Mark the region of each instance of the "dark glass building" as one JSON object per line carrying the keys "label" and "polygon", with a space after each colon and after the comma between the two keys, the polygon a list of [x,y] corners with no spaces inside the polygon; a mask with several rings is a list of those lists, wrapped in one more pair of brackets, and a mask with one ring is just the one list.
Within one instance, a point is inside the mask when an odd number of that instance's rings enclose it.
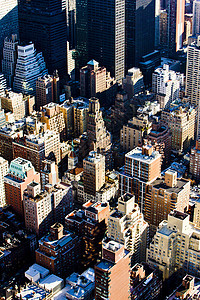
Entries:
{"label": "dark glass building", "polygon": [[76,0],[76,17],[77,21],[76,26],[77,31],[76,29],[77,35],[76,33],[77,41],[77,47],[76,47],[78,55],[78,61],[77,59],[78,66],[76,66],[80,68],[86,65],[89,60],[88,57],[88,0]]}
{"label": "dark glass building", "polygon": [[125,0],[126,4],[126,71],[134,66],[138,66],[142,56],[143,56],[154,51],[155,31],[155,0]]}
{"label": "dark glass building", "polygon": [[35,46],[38,51],[42,51],[49,72],[51,75],[56,68],[59,72],[59,75],[62,76],[66,75],[66,43],[67,39],[66,0],[19,0],[19,30],[20,38],[21,42],[27,42],[31,41],[34,42]]}

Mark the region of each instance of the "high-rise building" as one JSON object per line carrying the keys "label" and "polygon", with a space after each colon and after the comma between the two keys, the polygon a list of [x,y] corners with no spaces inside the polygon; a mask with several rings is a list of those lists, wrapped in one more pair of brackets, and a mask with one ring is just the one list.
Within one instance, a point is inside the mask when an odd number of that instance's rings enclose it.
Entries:
{"label": "high-rise building", "polygon": [[179,94],[181,87],[184,83],[184,75],[171,70],[169,70],[169,65],[165,64],[164,64],[162,68],[157,68],[154,72],[152,76],[152,92],[156,94],[156,98],[157,100],[160,104],[161,109],[169,106],[172,101],[175,100],[179,99]]}
{"label": "high-rise building", "polygon": [[16,138],[13,142],[13,154],[14,158],[21,157],[30,161],[39,173],[42,168],[42,161],[46,158],[50,157],[48,158],[55,160],[57,165],[59,164],[61,159],[60,148],[60,138],[59,133],[53,132],[55,131],[46,130],[45,132],[38,134],[32,134],[28,135],[23,138]]}
{"label": "high-rise building", "polygon": [[181,212],[185,212],[189,208],[190,186],[190,182],[183,178],[177,179],[177,171],[169,170],[165,172],[164,178],[159,178],[147,185],[145,195],[145,204],[144,217],[146,221],[150,224],[151,234],[154,232],[162,220],[166,220],[168,215],[172,210],[176,209]]}
{"label": "high-rise building", "polygon": [[[125,69],[125,0],[115,0],[110,1],[106,0],[103,6],[101,0],[91,1],[93,0],[88,0],[87,4],[88,8],[88,59],[94,59],[99,62],[101,66],[105,66],[106,68],[116,80],[120,80],[124,77]],[[131,67],[134,65],[132,63]]]}
{"label": "high-rise building", "polygon": [[73,235],[70,233],[64,233],[63,229],[63,225],[59,223],[55,223],[50,229],[50,233],[45,236],[39,240],[39,247],[36,251],[36,263],[50,270],[54,274],[64,277],[70,274],[74,271],[78,264],[78,260],[80,256],[80,241],[78,237]]}
{"label": "high-rise building", "polygon": [[161,113],[161,123],[169,127],[170,131],[172,135],[172,151],[175,153],[180,154],[187,150],[191,143],[195,138],[195,127],[196,113],[195,109],[188,104],[185,104],[180,101],[173,101],[168,109],[164,109]]}
{"label": "high-rise building", "polygon": [[74,49],[76,46],[76,33],[77,35],[76,28],[76,0],[67,0],[66,8],[67,20],[67,43],[69,43],[69,49]]}
{"label": "high-rise building", "polygon": [[67,73],[70,78],[70,79],[75,80],[75,60],[73,56],[75,52],[75,49],[70,49],[69,47],[69,43],[67,40]]}
{"label": "high-rise building", "polygon": [[95,267],[95,300],[101,300],[105,299],[114,300],[118,300],[122,299],[124,300],[128,300],[130,295],[130,285],[129,281],[130,263],[130,256],[128,251],[124,249],[123,245],[117,242],[113,241],[108,241],[110,242],[104,243],[103,248],[102,259]]}
{"label": "high-rise building", "polygon": [[58,168],[55,162],[45,159],[46,160],[42,161],[42,167],[40,171],[41,181],[41,188],[44,189],[46,184],[51,184],[53,186],[57,184],[59,180],[58,179]]}
{"label": "high-rise building", "polygon": [[167,48],[168,42],[168,15],[166,10],[162,10],[161,9],[159,18],[160,28],[160,32],[159,30],[160,36],[160,46],[165,49]]}
{"label": "high-rise building", "polygon": [[134,2],[131,0],[125,0],[126,14],[125,12],[126,18],[126,71],[134,66],[138,67],[141,57],[145,55],[154,51],[155,33],[155,0],[146,0],[145,2],[138,0]]}
{"label": "high-rise building", "polygon": [[8,87],[12,88],[13,86],[13,82],[15,73],[15,69],[17,61],[17,48],[18,44],[17,35],[15,34],[13,34],[10,40],[7,36],[5,39],[4,42],[3,54],[2,65],[2,71],[4,75],[5,79],[6,77]]}
{"label": "high-rise building", "polygon": [[67,0],[43,0],[42,2],[39,0],[32,1],[20,0],[19,3],[19,26],[20,40],[27,42],[32,41],[35,45],[37,49],[43,53],[50,74],[53,74],[54,70],[58,70],[60,75],[66,75],[66,53],[67,31],[67,10],[66,8],[67,4]]}
{"label": "high-rise building", "polygon": [[131,264],[133,265],[137,262],[146,261],[146,249],[148,245],[148,223],[144,221],[143,215],[140,211],[138,204],[135,203],[135,197],[130,194],[126,194],[118,199],[118,209],[113,211],[110,215],[108,221],[108,229],[107,234],[108,238],[124,245],[125,249],[129,250],[131,257]]}
{"label": "high-rise building", "polygon": [[95,196],[97,191],[102,187],[105,182],[105,157],[102,155],[94,151],[91,151],[88,156],[88,157],[83,160],[83,166],[84,186],[84,192],[90,195],[91,195]]}
{"label": "high-rise building", "polygon": [[7,83],[5,78],[3,74],[1,72],[0,74],[0,96],[4,96],[5,94],[5,90],[7,87]]}
{"label": "high-rise building", "polygon": [[77,30],[77,47],[76,47],[78,54],[78,63],[79,67],[81,67],[85,66],[88,60],[88,0],[76,0],[76,12],[77,22],[76,26]]}
{"label": "high-rise building", "polygon": [[4,207],[6,204],[5,190],[4,181],[4,176],[6,176],[8,172],[8,161],[6,160],[2,157],[0,157],[0,207]]}
{"label": "high-rise building", "polygon": [[192,176],[195,180],[197,182],[199,182],[200,180],[200,141],[196,141],[196,145],[195,147],[191,149],[190,160],[189,170]]}
{"label": "high-rise building", "polygon": [[196,0],[194,1],[193,2],[193,14],[192,29],[192,33],[193,35],[197,35],[200,34],[200,1]]}
{"label": "high-rise building", "polygon": [[168,33],[169,31],[168,38],[169,54],[172,56],[180,49],[182,48],[183,42],[184,27],[184,23],[185,17],[184,19],[185,9],[185,0],[171,0],[169,1],[168,2],[168,9],[167,7],[168,15]]}
{"label": "high-rise building", "polygon": [[40,174],[36,172],[31,162],[22,158],[18,157],[11,162],[8,173],[4,178],[5,186],[6,203],[12,206],[13,210],[20,216],[22,217],[24,216],[23,205],[23,193],[25,189],[26,189],[28,184],[35,180],[36,184],[40,182]]}
{"label": "high-rise building", "polygon": [[194,223],[196,227],[200,228],[200,204],[199,197],[195,202],[194,212],[193,223]]}
{"label": "high-rise building", "polygon": [[0,3],[0,57],[2,57],[3,42],[6,37],[10,36],[14,33],[18,34],[18,1],[16,0],[8,0],[10,1],[5,0],[1,0]]}
{"label": "high-rise building", "polygon": [[144,87],[143,77],[142,73],[139,68],[132,68],[128,70],[128,73],[124,79],[123,78],[122,85],[123,89],[127,92],[128,96],[129,99],[133,97],[136,94],[140,93]]}
{"label": "high-rise building", "polygon": [[188,273],[192,275],[199,276],[199,262],[200,240],[200,229],[194,226],[190,221],[189,215],[175,210],[168,215],[168,219],[161,222],[153,239],[147,252],[147,263],[154,267],[158,267],[162,271],[163,275],[163,280],[167,279],[177,271],[185,274]]}
{"label": "high-rise building", "polygon": [[36,109],[39,110],[40,110],[40,106],[41,107],[48,104],[49,103],[54,102],[53,87],[53,79],[49,74],[48,76],[47,74],[42,77],[39,77],[36,81]]}
{"label": "high-rise building", "polygon": [[15,73],[14,79],[13,88],[15,92],[20,92],[24,94],[28,94],[35,95],[36,91],[36,82],[38,78],[39,77],[44,75],[47,74],[47,71],[43,56],[41,52],[37,54],[35,49],[34,48],[34,43],[30,43],[25,46],[18,46],[18,55]]}
{"label": "high-rise building", "polygon": [[4,96],[0,96],[1,104],[1,108],[4,109],[5,113],[9,112],[13,113],[13,115],[15,120],[19,120],[27,116],[33,112],[35,103],[35,99],[34,96],[26,95],[21,94],[23,93],[15,93],[11,91],[5,91],[5,95]]}
{"label": "high-rise building", "polygon": [[120,177],[119,186],[120,194],[121,196],[126,193],[130,193],[135,195],[136,204],[137,202],[143,214],[145,210],[145,192],[147,184],[153,182],[156,178],[160,176],[161,168],[161,155],[157,151],[153,151],[153,146],[149,145],[142,146],[142,148],[138,147],[132,150],[125,155],[125,162],[124,171],[120,173]]}

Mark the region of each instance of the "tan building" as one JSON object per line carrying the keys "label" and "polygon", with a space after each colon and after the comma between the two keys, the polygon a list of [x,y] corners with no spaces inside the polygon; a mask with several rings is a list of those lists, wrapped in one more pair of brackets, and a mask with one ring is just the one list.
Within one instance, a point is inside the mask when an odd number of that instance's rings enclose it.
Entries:
{"label": "tan building", "polygon": [[19,120],[27,116],[33,112],[35,103],[35,99],[34,96],[24,95],[21,93],[15,93],[11,91],[6,91],[6,92],[5,96],[1,96],[0,98],[1,102],[1,108],[4,109],[5,113],[9,112],[13,113],[15,120]]}
{"label": "tan building", "polygon": [[61,139],[65,139],[66,133],[65,126],[65,122],[63,113],[58,104],[52,102],[42,107],[42,111],[41,109],[41,122],[45,123],[47,125],[47,129],[54,131],[60,134],[61,138]]}
{"label": "tan building", "polygon": [[168,221],[165,220],[161,222],[157,231],[151,243],[149,249],[147,249],[147,263],[155,267],[157,267],[162,271],[163,275],[163,280],[167,279],[176,272],[188,273],[195,276],[199,277],[200,271],[200,263],[199,265],[200,257],[200,229],[194,226],[189,220],[189,215],[175,210],[168,215]]}
{"label": "tan building", "polygon": [[6,176],[8,172],[8,161],[6,160],[2,157],[0,157],[0,207],[4,207],[6,204],[5,190],[4,181],[4,176]]}
{"label": "tan building", "polygon": [[143,77],[142,73],[139,68],[134,67],[128,70],[128,74],[126,76],[122,81],[122,88],[126,91],[128,95],[128,99],[130,99],[136,94],[140,93],[144,87]]}
{"label": "tan building", "polygon": [[185,179],[177,179],[177,172],[171,170],[165,172],[165,178],[159,178],[154,181],[146,186],[145,201],[144,215],[145,219],[150,225],[151,235],[155,233],[157,227],[161,221],[167,219],[168,214],[173,210],[176,209],[181,212],[187,211],[189,207],[190,189],[190,182]]}
{"label": "tan building", "polygon": [[172,151],[178,154],[180,154],[187,150],[193,140],[194,140],[195,136],[195,127],[196,113],[195,109],[191,107],[187,104],[183,105],[185,104],[178,102],[173,102],[170,108],[162,111],[161,114],[161,122],[165,125],[169,127],[172,135]]}
{"label": "tan building", "polygon": [[53,94],[53,80],[52,76],[48,75],[44,75],[43,77],[39,77],[36,82],[36,106],[37,110],[41,109],[39,108],[49,103],[53,102],[54,99]]}
{"label": "tan building", "polygon": [[198,182],[200,181],[200,141],[196,141],[196,147],[191,149],[190,159],[190,163],[189,168],[190,172],[195,180]]}
{"label": "tan building", "polygon": [[84,186],[84,192],[90,195],[91,195],[95,196],[97,191],[102,187],[105,182],[105,157],[102,155],[94,151],[91,151],[88,157],[83,160],[83,166]]}
{"label": "tan building", "polygon": [[196,227],[200,228],[200,203],[199,199],[195,201],[194,214],[193,223],[194,223]]}
{"label": "tan building", "polygon": [[123,127],[120,132],[120,144],[123,148],[123,151],[127,152],[133,149],[138,146],[142,145],[143,139],[144,138],[149,134],[152,128],[152,122],[150,122],[148,116],[146,115],[139,115],[130,120],[129,120],[127,125],[123,125]]}
{"label": "tan building", "polygon": [[136,262],[145,261],[146,257],[146,250],[148,243],[148,223],[144,221],[143,215],[140,211],[138,204],[135,203],[135,197],[130,194],[126,194],[118,199],[118,209],[113,211],[110,215],[108,222],[108,228],[107,235],[110,239],[120,243],[124,245],[125,249],[129,250],[131,257],[131,263],[133,266]]}

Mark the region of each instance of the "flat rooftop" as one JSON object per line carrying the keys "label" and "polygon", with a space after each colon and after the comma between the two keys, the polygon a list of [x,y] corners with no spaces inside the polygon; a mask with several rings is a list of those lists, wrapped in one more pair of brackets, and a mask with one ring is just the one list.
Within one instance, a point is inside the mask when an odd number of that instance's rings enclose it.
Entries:
{"label": "flat rooftop", "polygon": [[51,294],[50,293],[46,291],[42,288],[35,285],[31,284],[29,285],[19,293],[16,295],[18,299],[28,300],[26,299],[40,300],[45,299],[47,295]]}
{"label": "flat rooftop", "polygon": [[159,152],[155,151],[154,150],[150,156],[149,156],[145,154],[142,154],[142,148],[138,147],[136,147],[136,148],[132,150],[125,155],[126,158],[128,158],[143,162],[149,164],[154,160],[158,158],[159,157],[161,157],[161,153],[160,155]]}
{"label": "flat rooftop", "polygon": [[182,220],[186,219],[188,216],[188,214],[184,213],[183,213],[179,211],[173,210],[175,211],[170,212],[170,214],[169,215],[179,219]]}
{"label": "flat rooftop", "polygon": [[164,179],[165,178],[160,178],[162,179],[156,179],[156,180],[152,182],[152,186],[157,189],[163,189],[167,191],[165,192],[172,193],[179,193],[183,188],[188,181],[184,179],[179,179],[178,178],[177,183],[175,187],[170,187],[165,184]]}

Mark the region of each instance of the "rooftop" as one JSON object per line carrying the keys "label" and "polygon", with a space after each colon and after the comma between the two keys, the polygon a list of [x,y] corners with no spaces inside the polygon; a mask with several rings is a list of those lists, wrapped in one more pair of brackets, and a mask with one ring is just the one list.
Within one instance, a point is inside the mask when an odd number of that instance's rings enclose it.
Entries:
{"label": "rooftop", "polygon": [[[154,150],[150,156],[149,156],[145,154],[142,154],[142,148],[138,147],[136,147],[125,155],[126,158],[130,158],[136,160],[146,163],[150,164],[151,162],[159,157],[161,157],[161,153],[160,155],[159,152],[155,151]],[[149,146],[148,144],[147,146]]]}
{"label": "rooftop", "polygon": [[49,296],[49,292],[46,292],[43,288],[39,287],[38,286],[33,284],[29,284],[28,286],[15,296],[17,296],[18,299],[28,300],[26,299],[40,300],[45,299],[48,294]]}
{"label": "rooftop", "polygon": [[179,193],[184,187],[188,182],[186,179],[178,179],[177,182],[176,186],[174,187],[167,186],[164,181],[164,178],[159,178],[152,182],[152,184],[153,188],[158,189],[162,189],[166,191],[168,193]]}

